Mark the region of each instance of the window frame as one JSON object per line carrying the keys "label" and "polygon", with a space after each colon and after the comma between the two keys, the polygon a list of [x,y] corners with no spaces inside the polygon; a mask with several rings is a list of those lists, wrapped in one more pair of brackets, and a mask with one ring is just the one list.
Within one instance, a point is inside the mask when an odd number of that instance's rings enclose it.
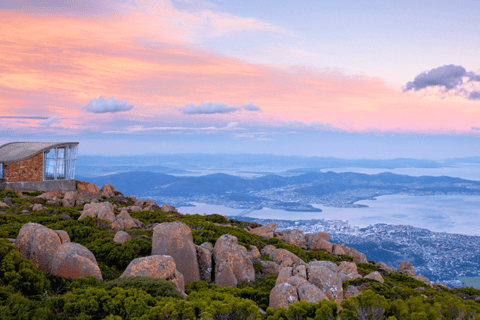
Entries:
{"label": "window frame", "polygon": [[[43,152],[44,157],[43,162],[44,169],[43,172],[43,181],[64,180],[70,180],[75,179],[77,154],[78,152],[78,145],[66,145],[52,148]],[[47,169],[53,165],[53,178],[47,179]],[[63,150],[63,157],[59,157],[60,150]],[[47,157],[48,153],[49,155],[54,157]],[[50,166],[46,165],[50,162]]]}

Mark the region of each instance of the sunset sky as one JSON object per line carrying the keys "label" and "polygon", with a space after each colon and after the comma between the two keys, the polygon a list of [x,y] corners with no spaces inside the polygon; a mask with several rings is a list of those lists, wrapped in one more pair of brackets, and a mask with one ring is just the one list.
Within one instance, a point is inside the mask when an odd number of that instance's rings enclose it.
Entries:
{"label": "sunset sky", "polygon": [[143,0],[120,1],[88,0],[8,0],[0,2],[0,144],[15,141],[80,141],[80,154],[112,155],[158,153],[261,153],[330,156],[346,158],[384,158],[407,157],[436,159],[480,155],[480,10],[480,2],[476,0],[348,1],[304,1],[262,0],[249,1]]}

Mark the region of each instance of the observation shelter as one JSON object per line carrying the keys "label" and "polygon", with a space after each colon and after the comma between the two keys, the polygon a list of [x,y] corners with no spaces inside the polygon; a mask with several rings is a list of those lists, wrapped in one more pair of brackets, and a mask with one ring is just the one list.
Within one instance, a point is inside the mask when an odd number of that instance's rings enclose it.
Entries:
{"label": "observation shelter", "polygon": [[10,187],[11,189],[24,190],[51,191],[72,191],[76,190],[75,174],[78,146],[79,142],[12,142],[0,146],[0,188]]}

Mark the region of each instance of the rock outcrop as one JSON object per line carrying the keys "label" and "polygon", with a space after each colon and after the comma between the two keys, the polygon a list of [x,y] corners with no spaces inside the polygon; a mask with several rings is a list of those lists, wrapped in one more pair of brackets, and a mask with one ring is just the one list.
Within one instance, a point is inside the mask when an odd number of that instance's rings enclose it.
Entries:
{"label": "rock outcrop", "polygon": [[305,265],[305,262],[297,256],[289,251],[288,251],[284,249],[276,249],[269,254],[269,257],[273,259],[273,262],[277,263],[281,268],[288,267],[295,267],[299,265]]}
{"label": "rock outcrop", "polygon": [[215,280],[220,271],[219,267],[222,262],[227,262],[235,277],[238,282],[246,280],[249,281],[255,281],[255,273],[252,261],[248,257],[247,252],[245,247],[238,245],[238,241],[236,237],[228,234],[223,234],[216,242],[213,253],[215,264]]}
{"label": "rock outcrop", "polygon": [[76,181],[76,187],[78,191],[83,191],[92,194],[97,195],[101,192],[100,191],[97,185],[88,182],[82,181]]}
{"label": "rock outcrop", "polygon": [[200,275],[201,280],[206,280],[204,281],[211,282],[212,280],[212,276],[213,266],[212,262],[213,256],[213,246],[211,250],[207,247],[200,245],[201,246],[196,246],[196,250],[198,263],[199,267]]}
{"label": "rock outcrop", "polygon": [[274,233],[278,226],[276,223],[270,223],[266,225],[261,227],[255,228],[249,231],[252,235],[253,234],[257,235],[264,239],[270,238],[274,236]]}
{"label": "rock outcrop", "polygon": [[114,212],[114,208],[112,204],[108,202],[104,202],[100,203],[90,203],[85,205],[81,215],[78,219],[78,220],[82,220],[88,216],[108,221],[109,223],[113,222],[116,218]]}
{"label": "rock outcrop", "polygon": [[299,300],[304,300],[310,303],[313,302],[317,303],[321,300],[325,299],[329,300],[325,293],[321,291],[318,287],[308,282],[304,282],[306,283],[301,284],[297,289]]}
{"label": "rock outcrop", "polygon": [[154,255],[146,257],[138,258],[132,260],[120,277],[129,277],[140,276],[154,278],[162,278],[174,282],[177,286],[177,290],[182,293],[184,293],[183,276],[176,268],[175,260],[171,256],[165,255]]}
{"label": "rock outcrop", "polygon": [[17,248],[24,258],[31,260],[37,268],[47,273],[51,271],[52,262],[56,252],[62,244],[62,240],[56,232],[42,225],[35,223],[27,223],[22,226],[19,232],[15,243]]}
{"label": "rock outcrop", "polygon": [[215,268],[215,284],[222,287],[230,286],[231,287],[237,287],[238,282],[236,277],[230,266],[230,264],[226,261],[221,261]]}
{"label": "rock outcrop", "polygon": [[97,280],[102,281],[102,276],[93,253],[85,247],[77,243],[66,242],[60,246],[56,252],[52,262],[51,273],[65,278],[74,279],[79,277],[94,276]]}
{"label": "rock outcrop", "polygon": [[373,271],[375,272],[372,272],[364,277],[364,278],[377,280],[378,281],[382,283],[384,283],[384,280],[380,273],[377,271]]}
{"label": "rock outcrop", "polygon": [[177,222],[162,223],[154,227],[152,242],[152,255],[170,255],[175,261],[179,272],[183,274],[186,283],[200,280],[200,273],[197,258],[197,254],[190,228],[182,222],[176,221]]}
{"label": "rock outcrop", "polygon": [[277,238],[289,244],[291,244],[302,248],[307,249],[307,240],[303,232],[297,229],[293,229],[295,230],[284,230],[278,233],[277,234]]}
{"label": "rock outcrop", "polygon": [[123,243],[127,241],[130,241],[132,238],[127,232],[123,231],[118,231],[115,235],[113,239],[114,242],[122,244]]}
{"label": "rock outcrop", "polygon": [[342,281],[332,269],[328,267],[317,264],[311,262],[307,266],[307,271],[308,281],[316,286],[325,293],[328,299],[334,299],[338,305],[343,298],[343,292]]}
{"label": "rock outcrop", "polygon": [[411,262],[403,261],[398,268],[398,272],[405,274],[409,276],[414,277],[416,276],[416,272]]}
{"label": "rock outcrop", "polygon": [[273,308],[288,308],[289,305],[299,300],[298,299],[297,289],[293,286],[288,283],[284,283],[277,285],[271,290],[270,295],[269,302],[269,306]]}

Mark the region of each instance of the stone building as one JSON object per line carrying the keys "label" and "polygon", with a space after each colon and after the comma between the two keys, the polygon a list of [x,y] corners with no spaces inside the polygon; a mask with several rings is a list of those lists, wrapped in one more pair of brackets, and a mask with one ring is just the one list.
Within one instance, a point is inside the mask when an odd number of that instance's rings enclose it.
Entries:
{"label": "stone building", "polygon": [[68,191],[75,190],[75,176],[78,142],[12,142],[0,146],[0,188],[9,187],[13,189],[26,190],[55,191]]}

